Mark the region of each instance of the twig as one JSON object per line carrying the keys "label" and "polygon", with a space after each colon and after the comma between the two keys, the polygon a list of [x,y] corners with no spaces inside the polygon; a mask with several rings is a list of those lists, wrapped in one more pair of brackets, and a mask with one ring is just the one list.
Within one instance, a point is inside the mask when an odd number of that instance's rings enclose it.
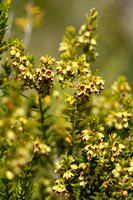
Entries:
{"label": "twig", "polygon": [[[25,48],[26,50],[30,41],[33,29],[33,15],[29,12],[27,10],[27,20],[28,22],[24,32],[24,35],[23,42],[25,46]],[[31,2],[31,6],[33,3],[34,2]]]}
{"label": "twig", "polygon": [[39,105],[41,118],[42,130],[43,134],[43,138],[45,138],[45,133],[44,120],[43,112],[42,105],[42,101],[40,95],[39,98]]}
{"label": "twig", "polygon": [[[74,98],[75,99],[74,106],[74,115],[73,128],[73,142],[75,137],[76,126],[77,112],[77,86],[78,88],[77,83],[77,73],[75,70],[75,85]],[[75,152],[74,141],[73,143],[73,147],[72,152],[74,158],[75,156]]]}

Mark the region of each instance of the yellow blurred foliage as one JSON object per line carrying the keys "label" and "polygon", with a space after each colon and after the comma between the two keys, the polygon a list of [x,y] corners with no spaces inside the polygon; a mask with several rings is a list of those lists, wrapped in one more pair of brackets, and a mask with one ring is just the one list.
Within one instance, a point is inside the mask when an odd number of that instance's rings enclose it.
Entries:
{"label": "yellow blurred foliage", "polygon": [[110,110],[109,113],[115,116],[116,114],[116,112],[112,110]]}
{"label": "yellow blurred foliage", "polygon": [[72,139],[71,141],[70,137],[66,137],[65,139],[72,147]]}
{"label": "yellow blurred foliage", "polygon": [[26,5],[25,3],[24,8],[27,13],[27,16],[25,17],[17,18],[15,19],[15,23],[19,28],[20,30],[24,31],[28,28],[27,27],[32,25],[36,28],[38,28],[41,24],[42,20],[45,15],[45,14],[44,10],[41,10],[40,7],[36,6],[33,7],[30,3],[27,4]]}

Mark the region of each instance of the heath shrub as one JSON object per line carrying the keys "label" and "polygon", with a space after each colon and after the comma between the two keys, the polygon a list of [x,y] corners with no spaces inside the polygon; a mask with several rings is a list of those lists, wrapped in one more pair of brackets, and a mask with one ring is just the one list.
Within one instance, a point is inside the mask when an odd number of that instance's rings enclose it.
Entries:
{"label": "heath shrub", "polygon": [[[92,71],[92,64],[98,56],[96,49],[98,35],[94,33],[97,28],[97,17],[98,13],[93,7],[90,11],[89,15],[86,15],[86,22],[80,28],[78,32],[71,26],[66,28],[65,34],[59,46],[60,56],[61,57],[59,61],[46,54],[40,57],[40,65],[36,67],[34,56],[29,53],[25,54],[25,47],[22,41],[12,38],[5,40],[5,35],[8,28],[8,14],[11,4],[11,0],[0,0],[0,55],[1,62],[0,85],[0,149],[0,199],[18,200],[62,199],[78,200],[95,199],[99,200],[107,199],[114,200],[118,199],[129,200],[133,199],[133,105],[133,101],[129,84],[124,76],[119,77],[113,84],[110,89],[104,91],[105,80],[98,75],[98,69],[94,74]],[[30,7],[30,15],[36,12],[31,12],[33,8]],[[33,9],[38,13],[37,6]],[[60,91],[64,89],[64,93]]]}

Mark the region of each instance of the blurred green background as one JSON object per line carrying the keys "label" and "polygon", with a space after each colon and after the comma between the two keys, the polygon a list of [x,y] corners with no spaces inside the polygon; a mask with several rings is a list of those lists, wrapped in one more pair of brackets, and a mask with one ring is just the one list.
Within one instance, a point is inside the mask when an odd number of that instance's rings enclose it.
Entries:
{"label": "blurred green background", "polygon": [[[20,17],[25,16],[26,12],[24,9],[24,4],[31,3],[35,6],[40,6],[41,9],[45,11],[45,15],[41,25],[38,29],[33,29],[26,51],[32,53],[35,57],[37,66],[40,62],[40,56],[48,54],[54,57],[58,60],[60,59],[58,48],[65,30],[65,27],[71,25],[75,26],[77,31],[78,31],[81,25],[86,21],[85,15],[94,6],[99,13],[98,20],[99,25],[97,31],[99,35],[97,47],[97,50],[100,56],[94,65],[94,69],[98,68],[100,74],[106,82],[106,87],[109,87],[113,82],[120,75],[125,75],[133,89],[133,83],[132,79],[133,69],[132,64],[133,66],[133,0],[34,0],[30,1],[26,0],[13,0],[12,6],[10,10],[10,19],[14,19]],[[24,32],[20,31],[13,21],[10,33],[11,36],[22,39],[24,38]]]}

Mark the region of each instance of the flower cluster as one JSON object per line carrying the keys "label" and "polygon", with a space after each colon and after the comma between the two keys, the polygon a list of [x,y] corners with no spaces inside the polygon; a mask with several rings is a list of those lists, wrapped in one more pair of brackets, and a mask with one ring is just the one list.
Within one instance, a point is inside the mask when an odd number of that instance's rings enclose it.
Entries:
{"label": "flower cluster", "polygon": [[[125,147],[124,145],[117,142],[116,136],[117,136],[115,133],[109,136],[110,137],[109,142],[105,142],[103,141],[104,135],[102,132],[102,130],[104,130],[102,126],[99,126],[98,128],[98,120],[96,123],[95,117],[94,117],[90,125],[90,129],[86,130],[83,130],[81,133],[81,138],[85,144],[86,145],[83,150],[86,154],[86,156],[88,160],[93,160],[91,159],[95,158],[99,159],[99,165],[102,165],[104,161],[104,159],[108,154],[109,151],[110,153],[111,158],[110,158],[112,162],[116,161],[118,156],[122,153],[123,149],[125,149]],[[91,127],[94,122],[94,126],[93,128]],[[101,129],[101,133],[100,131]]]}
{"label": "flower cluster", "polygon": [[99,165],[102,164],[103,160],[102,158],[103,158],[106,153],[106,149],[108,145],[107,143],[101,143],[103,144],[95,145],[92,144],[85,146],[84,150],[86,153],[88,161],[89,160],[91,160],[93,158],[100,158]]}
{"label": "flower cluster", "polygon": [[93,36],[93,34],[95,30],[97,27],[97,22],[96,20],[98,13],[94,8],[90,10],[90,18],[88,15],[86,16],[88,23],[83,24],[80,29],[79,31],[78,42],[78,46],[82,48],[84,53],[84,55],[87,59],[87,56],[89,56],[89,61],[91,61],[95,60],[96,57],[98,57],[98,53],[95,53],[96,39],[99,36],[97,35]]}
{"label": "flower cluster", "polygon": [[103,134],[99,132],[95,132],[95,133],[91,130],[83,130],[81,133],[81,139],[85,142],[89,140],[89,142],[95,141],[93,142],[96,143],[98,143],[96,142],[101,143],[103,141],[104,135]]}
{"label": "flower cluster", "polygon": [[[108,143],[103,141],[104,136],[103,132],[104,130],[103,125],[99,124],[99,120],[97,116],[93,116],[89,118],[88,129],[83,130],[81,133],[81,138],[85,145],[81,150],[81,155],[74,160],[72,156],[64,155],[62,161],[59,161],[56,165],[56,171],[62,175],[61,179],[57,180],[57,185],[53,187],[53,190],[59,194],[64,194],[71,195],[72,190],[78,188],[83,189],[89,195],[89,189],[92,190],[92,184],[94,192],[97,187],[101,187],[101,184],[104,188],[104,192],[108,187],[113,187],[113,178],[118,178],[122,170],[123,173],[123,167],[118,163],[121,154],[125,147],[124,145],[119,143],[117,139],[118,139],[116,133],[109,135]],[[132,162],[128,169],[129,173],[132,173]],[[115,164],[115,168],[112,169],[113,164]],[[103,169],[106,169],[104,174]],[[106,172],[109,170],[111,173]]]}
{"label": "flower cluster", "polygon": [[[85,187],[89,188],[92,186],[90,185],[94,185],[97,184],[99,179],[101,175],[100,174],[99,169],[97,166],[95,170],[94,169],[91,169],[90,163],[80,163],[79,168],[81,170],[79,176],[78,181],[79,179],[79,186],[83,188],[87,188]],[[91,172],[93,170],[93,175]]]}
{"label": "flower cluster", "polygon": [[58,61],[60,62],[57,62],[56,72],[57,72],[59,84],[60,82],[63,89],[66,85],[68,80],[69,84],[74,80],[77,73],[78,67],[78,66],[77,62],[73,61],[67,61],[69,62],[62,61]]}
{"label": "flower cluster", "polygon": [[[11,49],[10,53],[11,59],[14,61],[12,62],[16,78],[18,78],[18,77],[22,79],[25,79],[28,75],[29,77],[29,85],[30,83],[30,78],[32,81],[32,77],[31,72],[32,74],[33,69],[33,65],[30,61],[28,55],[28,54],[25,56],[22,50],[17,46],[12,46]],[[31,75],[31,78],[30,76]],[[28,85],[28,82],[27,83]]]}
{"label": "flower cluster", "polygon": [[11,179],[15,178],[16,175],[19,175],[22,169],[27,163],[31,162],[33,154],[33,143],[30,141],[29,141],[25,144],[20,145],[22,146],[18,146],[18,147],[14,152],[14,154],[12,160],[8,160],[7,163],[6,170],[7,168],[6,175],[7,179],[11,180]]}
{"label": "flower cluster", "polygon": [[125,77],[119,77],[117,81],[115,81],[113,85],[111,90],[107,90],[104,94],[104,96],[99,96],[101,97],[94,96],[92,99],[92,113],[96,114],[100,116],[102,115],[103,121],[108,127],[109,129],[113,127],[121,132],[121,130],[126,129],[130,129],[130,128],[132,121],[132,116],[133,100],[131,94],[129,93],[130,91],[130,87]]}
{"label": "flower cluster", "polygon": [[79,169],[78,168],[78,167],[75,163],[75,161],[71,155],[67,156],[67,152],[65,155],[62,155],[62,160],[56,163],[56,168],[55,172],[57,173],[61,173],[63,178],[59,179],[55,182],[57,186],[54,186],[53,189],[55,191],[59,194],[67,194],[68,190],[67,192],[66,188],[69,183],[69,181],[70,181],[74,178],[75,170]]}
{"label": "flower cluster", "polygon": [[34,73],[35,84],[34,88],[38,91],[38,93],[42,95],[42,97],[46,97],[44,96],[51,94],[49,93],[51,88],[53,88],[53,82],[55,74],[54,73],[52,70],[53,69],[52,67],[54,64],[56,60],[55,59],[48,56],[44,57],[44,56],[40,58],[40,59],[42,63],[39,67],[34,70],[35,74]]}
{"label": "flower cluster", "polygon": [[131,159],[130,162],[130,166],[128,170],[129,174],[132,175],[133,175],[133,159]]}
{"label": "flower cluster", "polygon": [[111,87],[112,93],[113,95],[118,94],[118,95],[122,94],[122,96],[124,96],[131,91],[131,89],[125,77],[123,76],[122,76],[118,78],[118,80],[113,83],[112,88]]}
{"label": "flower cluster", "polygon": [[37,151],[38,153],[48,155],[50,153],[51,149],[51,148],[44,143],[43,143],[38,140],[39,141],[35,141],[34,144],[34,150],[35,154]]}
{"label": "flower cluster", "polygon": [[[91,76],[91,77],[88,75],[85,80],[79,80],[77,92],[77,97],[84,102],[85,101],[89,101],[90,99],[90,95],[93,94],[99,94],[100,92],[101,90],[102,92],[104,85],[104,81],[100,78],[102,77],[96,76]],[[81,81],[83,82],[80,82]]]}
{"label": "flower cluster", "polygon": [[125,146],[124,145],[119,143],[120,142],[115,141],[112,145],[111,149],[112,153],[111,160],[112,162],[116,161],[117,157],[120,156],[120,155],[125,148]]}
{"label": "flower cluster", "polygon": [[[124,160],[118,160],[121,162],[117,162],[115,165],[115,168],[113,168],[112,173],[111,172],[104,183],[104,188],[111,191],[112,189],[112,195],[116,200],[116,198],[121,199],[125,196],[127,196],[127,199],[131,199],[130,192],[131,194],[133,189],[132,178],[132,174],[130,174],[129,169],[130,169],[129,165],[129,163],[131,167],[132,158],[128,164],[127,160],[125,163]],[[117,185],[117,189],[115,192],[114,188],[116,184]]]}
{"label": "flower cluster", "polygon": [[[57,70],[58,80],[61,84],[62,88],[66,86],[64,85],[68,84],[70,87],[75,88],[76,92],[76,95],[79,100],[83,101],[87,101],[90,99],[90,95],[94,93],[97,94],[98,94],[103,90],[104,86],[104,82],[101,77],[97,76],[98,75],[92,76],[91,70],[89,69],[90,65],[85,61],[81,60],[83,59],[81,57],[77,62],[73,61],[64,62],[66,61],[60,61],[57,63],[56,72]],[[76,89],[75,87],[75,82],[76,80],[77,87]]]}
{"label": "flower cluster", "polygon": [[131,113],[130,113],[126,111],[122,111],[124,112],[119,112],[115,113],[117,112],[112,112],[107,116],[106,121],[107,125],[111,127],[113,126],[117,129],[119,129],[128,128],[129,126],[129,125],[131,118]]}
{"label": "flower cluster", "polygon": [[18,47],[13,46],[12,45],[10,54],[13,61],[13,66],[15,73],[16,78],[23,80],[25,86],[29,86],[32,90],[33,87],[42,97],[46,97],[44,96],[49,95],[50,89],[53,87],[54,73],[52,70],[52,66],[54,65],[55,61],[55,59],[47,55],[46,57],[42,56],[40,59],[41,61],[41,65],[37,68],[35,69],[33,68],[32,57],[29,55],[24,56],[23,53]]}
{"label": "flower cluster", "polygon": [[62,194],[67,195],[68,191],[67,192],[66,185],[64,183],[64,179],[61,178],[61,179],[56,180],[55,184],[57,185],[53,186],[53,191],[57,193],[58,194]]}
{"label": "flower cluster", "polygon": [[76,56],[77,41],[77,37],[75,35],[75,28],[72,26],[70,26],[66,28],[65,34],[63,38],[63,40],[60,44],[59,50],[61,54],[61,58],[64,60],[74,60],[74,59]]}
{"label": "flower cluster", "polygon": [[[77,169],[77,167],[74,163],[75,161],[73,157],[71,155],[67,156],[67,152],[64,156],[63,154],[62,157],[63,159],[60,161],[56,163],[56,168],[55,172],[59,172],[62,171],[63,177],[65,179],[73,178],[73,176],[72,171],[76,169]],[[67,174],[66,172],[67,170]]]}
{"label": "flower cluster", "polygon": [[123,170],[121,165],[118,163],[116,163],[115,168],[116,169],[113,169],[112,173],[115,179],[116,178],[120,177],[120,172]]}
{"label": "flower cluster", "polygon": [[101,161],[101,156],[102,158],[105,154],[105,151],[108,145],[107,143],[103,142],[104,135],[102,134],[104,133],[98,132],[100,131],[94,132],[91,130],[85,130],[81,132],[81,138],[86,145],[84,148],[84,150],[86,153],[87,159],[90,160],[95,157],[95,158],[99,158],[99,156]]}

